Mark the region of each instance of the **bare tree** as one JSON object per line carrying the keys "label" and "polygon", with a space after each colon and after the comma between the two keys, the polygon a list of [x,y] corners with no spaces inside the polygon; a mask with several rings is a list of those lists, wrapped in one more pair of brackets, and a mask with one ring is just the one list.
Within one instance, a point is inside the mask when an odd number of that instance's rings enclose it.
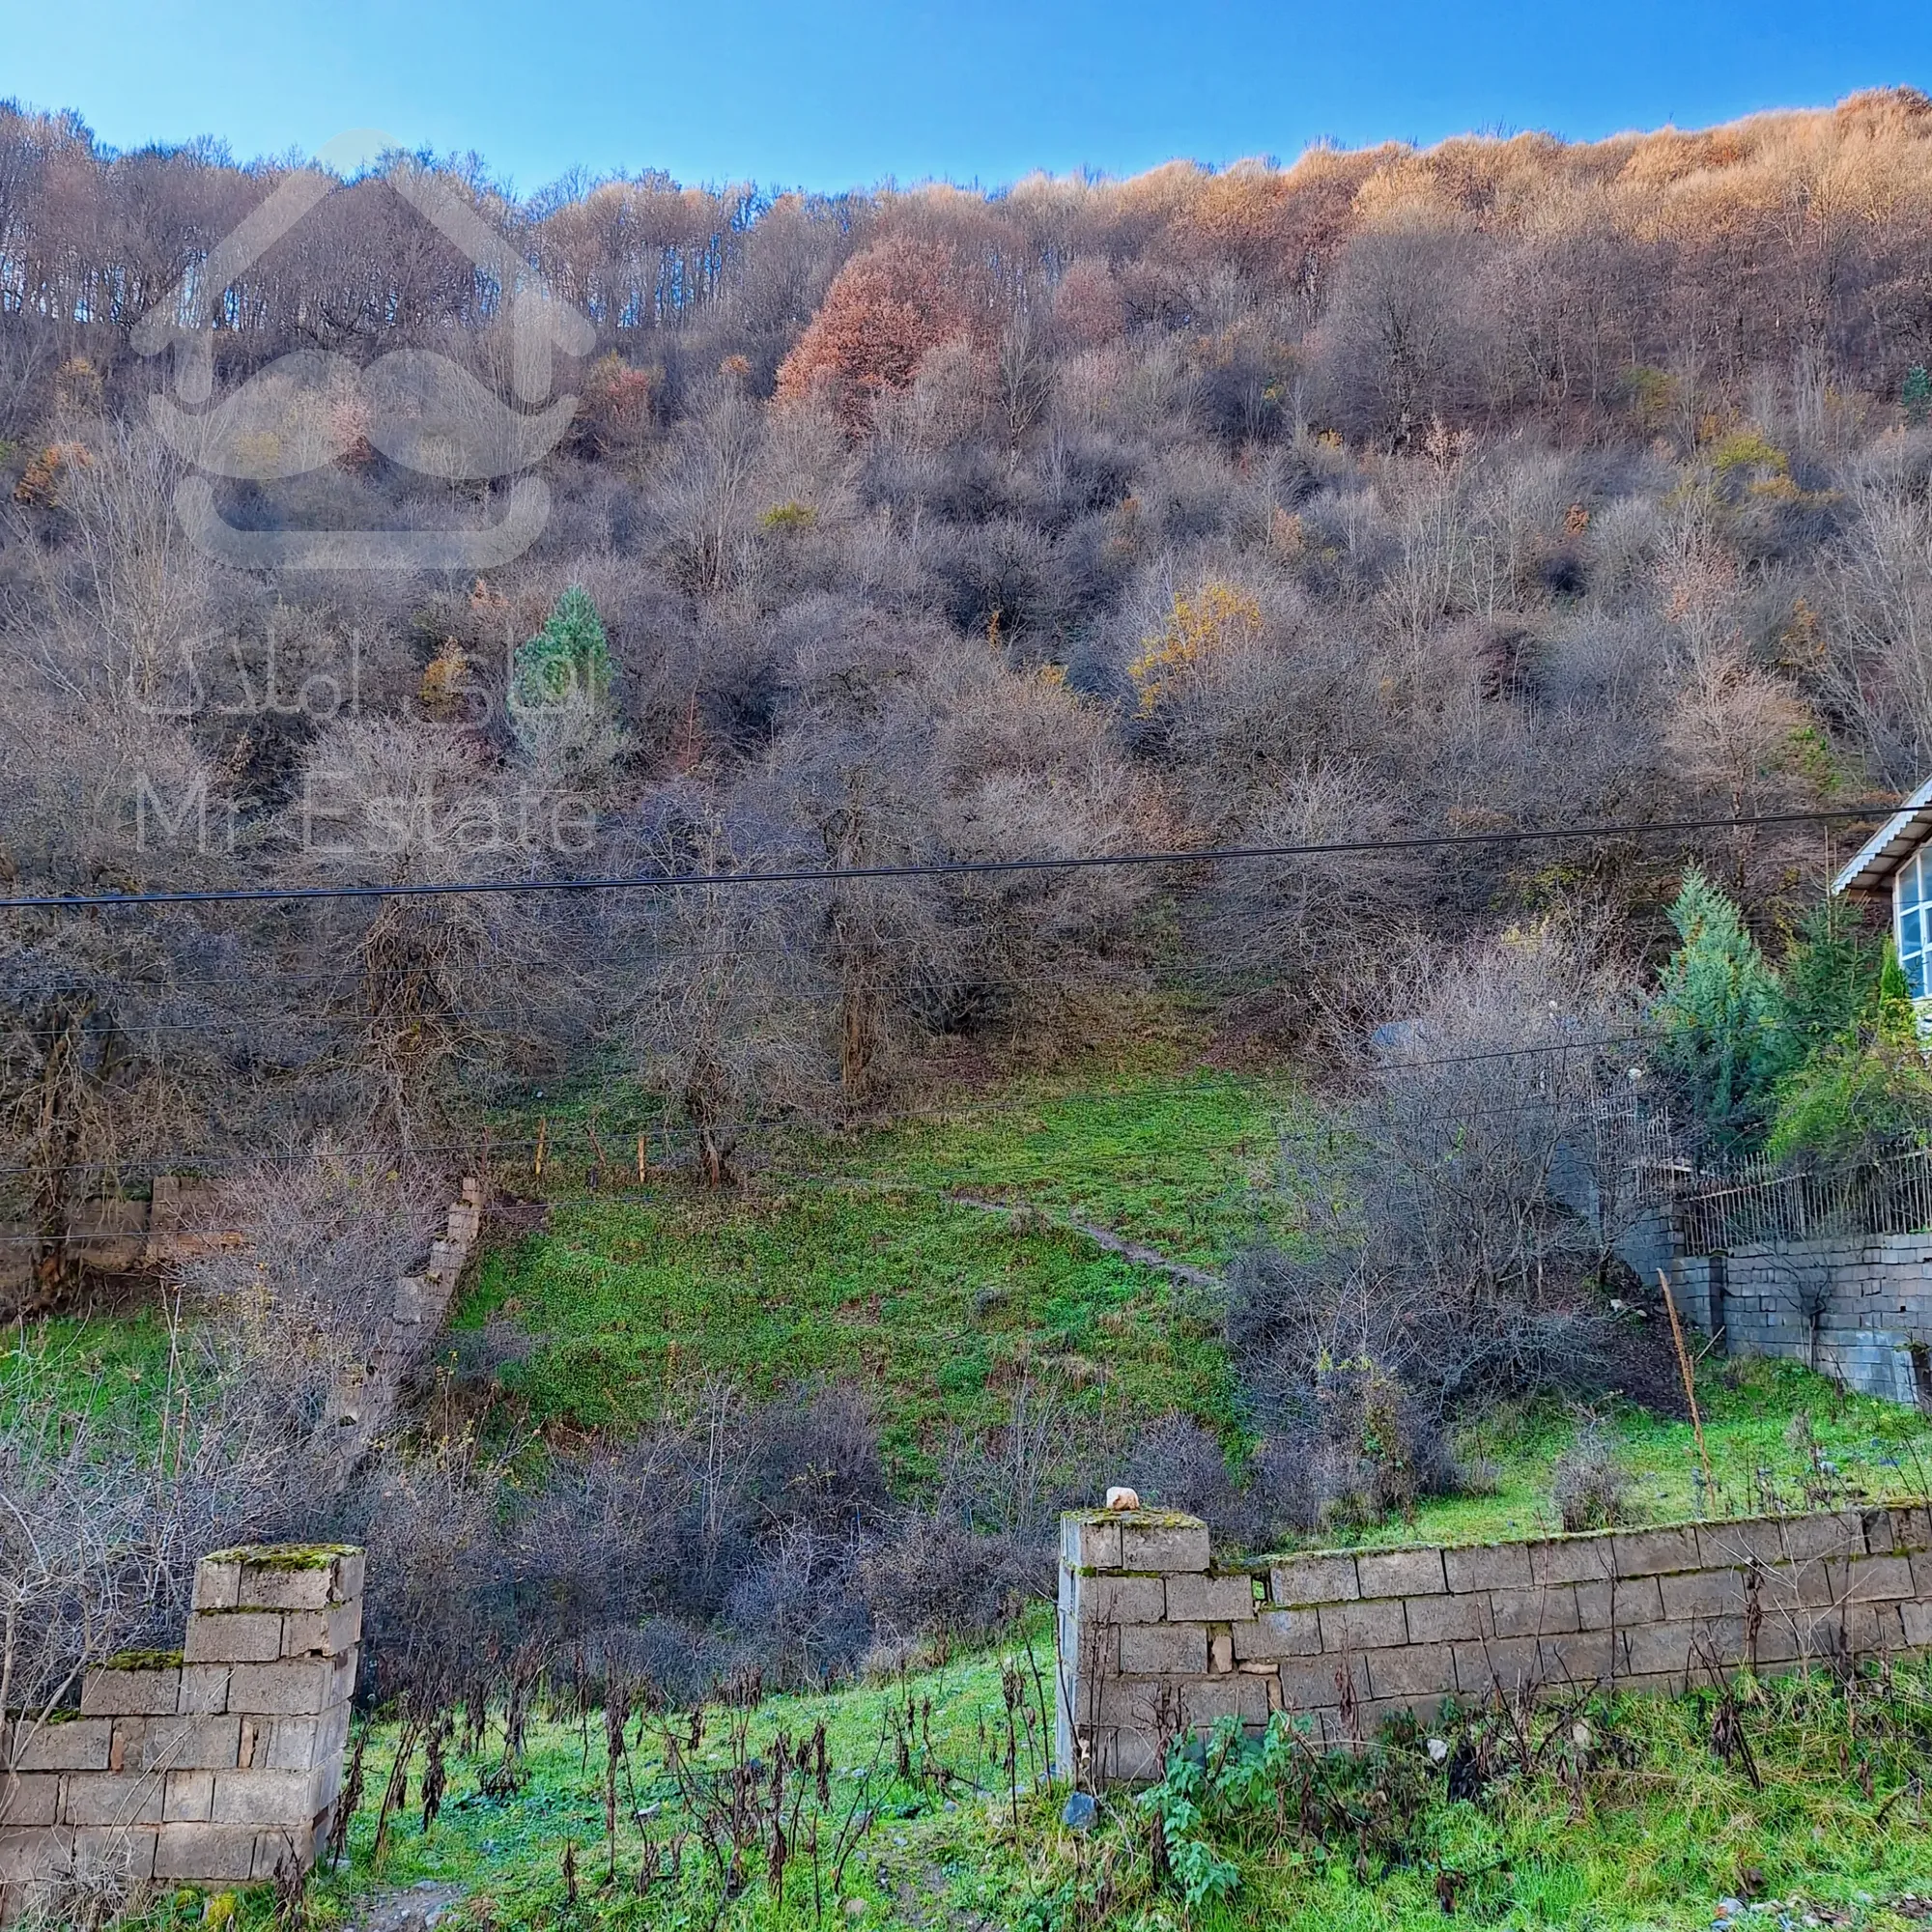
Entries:
{"label": "bare tree", "polygon": [[[448,895],[318,901],[314,932],[318,957],[334,976],[335,1017],[350,1037],[344,1050],[365,1100],[369,1122],[408,1152],[431,1127],[448,1126],[448,1084],[457,1067],[534,1049],[574,1006],[575,975],[544,951],[546,911],[504,895]],[[548,871],[577,855],[554,849],[558,794],[502,786],[469,733],[413,721],[346,719],[313,741],[284,823],[301,872],[313,880],[438,885],[500,874],[506,865]],[[520,999],[524,976],[542,966],[543,997]]]}
{"label": "bare tree", "polygon": [[94,626],[108,650],[111,674],[125,681],[133,702],[166,713],[177,686],[187,680],[206,621],[211,569],[178,511],[175,493],[189,468],[183,458],[146,429],[112,423],[89,428],[84,458],[68,467],[62,486],[62,503],[73,522],[83,572],[84,598],[76,599],[62,584],[55,589],[55,608],[69,622]]}
{"label": "bare tree", "polygon": [[1471,300],[1475,239],[1453,226],[1412,217],[1358,235],[1344,253],[1321,328],[1321,373],[1330,412],[1350,431],[1398,450],[1419,440],[1435,416],[1456,419],[1471,392],[1478,327]]}
{"label": "bare tree", "polygon": [[[709,1186],[736,1179],[736,1155],[747,1129],[764,1115],[810,1104],[825,1090],[822,1010],[798,921],[802,905],[794,894],[748,885],[657,887],[633,915],[647,930],[648,960],[630,1021],[630,1041],[642,1082],[679,1115],[692,1137],[699,1174]],[[670,809],[653,844],[666,870],[709,873],[755,869],[769,846],[714,811]]]}
{"label": "bare tree", "polygon": [[1833,654],[1825,667],[1833,696],[1860,723],[1889,780],[1903,787],[1918,783],[1932,749],[1932,481],[1887,450],[1854,468],[1850,493],[1858,513],[1843,555],[1832,572]]}
{"label": "bare tree", "polygon": [[187,1113],[179,1059],[174,1066],[132,1028],[140,1023],[113,980],[78,950],[54,942],[0,951],[0,1144],[13,1157],[33,1232],[35,1291],[26,1300],[40,1310],[55,1306],[73,1282],[76,1266],[71,1238],[81,1199],[138,1170],[172,1140]]}
{"label": "bare tree", "polygon": [[1598,1228],[1587,1202],[1577,1201],[1567,1172],[1589,1160],[1598,1143],[1594,1125],[1608,1080],[1620,1086],[1642,1025],[1638,987],[1611,952],[1604,927],[1551,922],[1448,952],[1422,942],[1396,954],[1390,990],[1414,1002],[1373,1037],[1370,1082],[1355,1127],[1370,1155],[1368,1212],[1404,1232],[1414,1269],[1450,1301],[1473,1308],[1500,1302],[1530,1313],[1554,1305],[1623,1230]]}
{"label": "bare tree", "polygon": [[[195,1308],[212,1318],[258,1380],[262,1394],[314,1456],[319,1512],[337,1502],[328,1486],[346,1475],[330,1435],[338,1429],[346,1390],[368,1376],[379,1355],[392,1383],[399,1383],[417,1364],[395,1356],[395,1317],[402,1278],[419,1274],[455,1182],[420,1169],[403,1175],[379,1154],[344,1150],[326,1136],[311,1148],[263,1162],[242,1180],[223,1187],[221,1214],[236,1237],[190,1262],[183,1271],[183,1288]],[[433,1329],[413,1337],[418,1350],[433,1340]]]}
{"label": "bare tree", "polygon": [[1597,930],[1552,923],[1451,949],[1417,941],[1401,950],[1389,972],[1390,1017],[1371,1037],[1347,1128],[1322,1144],[1293,1144],[1311,1215],[1303,1256],[1265,1252],[1247,1263],[1234,1328],[1264,1398],[1280,1409],[1307,1403],[1321,1363],[1365,1361],[1389,1379],[1391,1400],[1443,1408],[1586,1371],[1596,1341],[1590,1279],[1620,1234],[1632,1198],[1610,1176],[1599,1186],[1590,1162],[1624,1151],[1596,1130],[1606,1089],[1621,1084],[1639,1012],[1634,987]]}
{"label": "bare tree", "polygon": [[664,460],[662,479],[653,497],[654,515],[663,532],[665,561],[673,578],[695,594],[714,594],[725,588],[742,570],[757,504],[753,492],[763,437],[760,415],[737,381],[724,376],[712,384],[699,411],[684,422],[674,434]]}

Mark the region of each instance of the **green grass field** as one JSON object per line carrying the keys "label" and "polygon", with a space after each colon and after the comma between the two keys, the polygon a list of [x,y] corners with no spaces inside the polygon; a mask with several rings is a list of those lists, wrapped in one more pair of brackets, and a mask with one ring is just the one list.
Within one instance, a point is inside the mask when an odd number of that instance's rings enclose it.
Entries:
{"label": "green grass field", "polygon": [[[926,1477],[951,1432],[985,1435],[1001,1426],[1021,1381],[1058,1398],[1096,1440],[1122,1440],[1160,1414],[1186,1412],[1238,1447],[1242,1425],[1215,1292],[1105,1249],[1081,1228],[1100,1229],[1199,1270],[1216,1272],[1257,1232],[1283,1233],[1291,1211],[1278,1190],[1283,1141],[1316,1130],[1310,1108],[1283,1080],[1200,1067],[1163,1050],[1146,1066],[1090,1069],[943,1100],[908,1122],[837,1139],[792,1136],[745,1190],[714,1195],[668,1179],[640,1194],[587,1196],[582,1107],[553,1115],[545,1230],[488,1255],[453,1324],[459,1336],[497,1318],[521,1326],[534,1346],[498,1378],[533,1427],[622,1433],[723,1376],[755,1400],[815,1378],[856,1379],[875,1394],[891,1474],[903,1487]],[[1920,1418],[1779,1365],[1705,1362],[1699,1378],[1715,1491],[1701,1495],[1691,1428],[1615,1401],[1598,1410],[1631,1473],[1633,1509],[1648,1520],[1803,1506],[1807,1492],[1876,1496],[1914,1490],[1932,1460],[1932,1434]],[[1549,1501],[1551,1470],[1583,1418],[1548,1404],[1492,1417],[1456,1445],[1461,1463],[1491,1471],[1482,1492],[1423,1502],[1414,1519],[1363,1531],[1363,1541],[1473,1541],[1543,1533],[1557,1526]],[[1815,1451],[1786,1437],[1800,1411],[1809,1415]]]}
{"label": "green grass field", "polygon": [[844,1173],[938,1190],[951,1189],[1087,1220],[1179,1260],[1214,1268],[1280,1213],[1274,1190],[1283,1135],[1304,1127],[1308,1111],[1297,1094],[1282,1081],[1185,1066],[1150,1072],[1022,1085],[965,1107],[867,1136],[844,1157]]}
{"label": "green grass field", "polygon": [[157,1311],[144,1310],[125,1317],[43,1320],[10,1332],[0,1352],[0,1432],[21,1427],[27,1415],[50,1410],[64,1417],[84,1416],[115,1435],[131,1429],[144,1437],[158,1438],[160,1411],[167,1388],[171,1347],[168,1325]]}
{"label": "green grass field", "polygon": [[518,1322],[536,1346],[501,1378],[535,1426],[606,1431],[632,1428],[713,1375],[758,1398],[813,1378],[856,1378],[876,1394],[891,1469],[901,1483],[927,1473],[949,1432],[996,1428],[1024,1378],[1093,1420],[1128,1426],[1180,1409],[1235,1440],[1238,1421],[1212,1293],[1107,1248],[1074,1223],[1100,1229],[1203,1271],[1214,1270],[1278,1208],[1271,1182],[1295,1098],[1281,1083],[1197,1067],[1035,1082],[844,1141],[798,1136],[750,1188],[713,1196],[677,1179],[621,1196],[585,1194],[582,1153],[560,1118],[545,1188],[546,1229],[486,1258],[453,1325],[459,1335],[498,1318]]}
{"label": "green grass field", "polygon": [[1094,1413],[1150,1417],[1179,1407],[1234,1433],[1233,1390],[1212,1310],[1188,1308],[1167,1281],[1062,1229],[1019,1227],[932,1196],[818,1193],[718,1208],[704,1202],[575,1204],[554,1210],[549,1231],[485,1264],[456,1328],[508,1316],[528,1328],[537,1345],[527,1360],[505,1367],[500,1379],[538,1423],[621,1432],[686,1399],[701,1378],[723,1376],[754,1400],[817,1378],[857,1380],[874,1394],[890,1466],[902,1482],[927,1472],[949,1428],[991,1428],[1027,1377]]}

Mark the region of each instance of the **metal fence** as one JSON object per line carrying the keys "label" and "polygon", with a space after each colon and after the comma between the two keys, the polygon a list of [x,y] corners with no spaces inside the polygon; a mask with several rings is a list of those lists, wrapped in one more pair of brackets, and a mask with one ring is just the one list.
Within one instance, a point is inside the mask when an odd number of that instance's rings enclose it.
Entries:
{"label": "metal fence", "polygon": [[1776,1173],[1763,1160],[1750,1163],[1736,1177],[1678,1193],[1674,1206],[1686,1253],[1702,1256],[1747,1246],[1840,1237],[1908,1234],[1932,1229],[1932,1150],[1918,1150],[1827,1172]]}

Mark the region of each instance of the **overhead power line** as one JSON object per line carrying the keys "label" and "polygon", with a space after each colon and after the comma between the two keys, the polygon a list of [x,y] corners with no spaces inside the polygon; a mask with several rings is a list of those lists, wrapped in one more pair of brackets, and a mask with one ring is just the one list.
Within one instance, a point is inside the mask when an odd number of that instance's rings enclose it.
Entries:
{"label": "overhead power line", "polygon": [[1896,810],[1895,800],[1852,807],[1755,815],[1621,822],[1585,826],[1511,829],[1277,845],[913,863],[855,867],[816,867],[700,873],[667,872],[573,878],[412,882],[185,890],[131,894],[21,895],[0,898],[0,911],[95,910],[180,905],[566,894],[671,889],[830,885],[852,882],[1276,861],[1463,847],[1653,837],[1696,831],[1751,829],[1875,818]]}
{"label": "overhead power line", "polygon": [[1564,1037],[1547,1041],[1526,1041],[1501,1047],[1418,1059],[1389,1059],[1365,1055],[1365,1063],[1377,1071],[1415,1069],[1517,1058],[1532,1055],[1601,1049],[1615,1045],[1645,1043],[1655,1037],[1638,1032],[1605,1036]]}

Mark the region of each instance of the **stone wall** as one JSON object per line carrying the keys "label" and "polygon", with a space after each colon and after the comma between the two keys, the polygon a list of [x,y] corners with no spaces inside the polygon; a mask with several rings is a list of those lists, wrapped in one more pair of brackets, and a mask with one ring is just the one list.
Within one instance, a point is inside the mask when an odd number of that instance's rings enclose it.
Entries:
{"label": "stone wall", "polygon": [[[213,1182],[171,1176],[156,1176],[149,1200],[109,1197],[76,1203],[66,1221],[68,1258],[106,1275],[145,1273],[239,1241],[240,1236],[217,1226],[224,1213],[218,1186]],[[11,1320],[37,1312],[34,1229],[24,1223],[0,1223],[0,1318]]]}
{"label": "stone wall", "polygon": [[[170,1176],[156,1176],[150,1200],[114,1197],[77,1203],[67,1219],[67,1259],[105,1275],[144,1274],[242,1243],[242,1234],[224,1226],[230,1210],[218,1183]],[[444,1236],[433,1240],[422,1273],[397,1282],[391,1327],[399,1332],[438,1320],[480,1233],[481,1200],[480,1183],[473,1178],[463,1180],[460,1200],[449,1208]],[[34,1275],[34,1230],[22,1223],[0,1223],[0,1320],[9,1321],[46,1312],[51,1308]]]}
{"label": "stone wall", "polygon": [[1278,1710],[1305,1719],[1320,1743],[1350,1744],[1401,1708],[1428,1715],[1449,1696],[1469,1704],[1541,1684],[1673,1691],[1741,1663],[1771,1670],[1816,1659],[1932,1648],[1932,1511],[1898,1507],[1794,1518],[1729,1520],[1481,1547],[1317,1552],[1217,1571],[1206,1525],[1190,1518],[1150,1511],[1069,1513],[1062,1518],[1057,1767],[1063,1776],[1100,1780],[1156,1776],[1168,1741],[1231,1715],[1257,1730]]}
{"label": "stone wall", "polygon": [[1932,1397],[1923,1369],[1932,1335],[1932,1236],[1919,1234],[1749,1247],[1716,1256],[1681,1258],[1675,1264],[1672,1284],[1689,1320],[1708,1333],[1723,1330],[1727,1354],[1791,1358],[1839,1378],[1857,1391],[1911,1405]]}
{"label": "stone wall", "polygon": [[400,1278],[368,1359],[343,1363],[328,1400],[324,1434],[339,1471],[354,1469],[395,1417],[405,1379],[443,1321],[463,1273],[475,1251],[482,1228],[481,1182],[469,1177],[461,1182],[461,1198],[446,1210],[444,1236],[433,1240],[423,1273]]}
{"label": "stone wall", "polygon": [[80,1868],[109,1866],[134,1881],[220,1885],[270,1879],[284,1862],[309,1866],[327,1839],[341,1781],[361,1620],[363,1554],[355,1548],[268,1547],[216,1552],[200,1560],[183,1651],[130,1655],[85,1673],[78,1711],[39,1723],[21,1718],[0,1732],[0,1919],[16,1917],[40,1887]]}

